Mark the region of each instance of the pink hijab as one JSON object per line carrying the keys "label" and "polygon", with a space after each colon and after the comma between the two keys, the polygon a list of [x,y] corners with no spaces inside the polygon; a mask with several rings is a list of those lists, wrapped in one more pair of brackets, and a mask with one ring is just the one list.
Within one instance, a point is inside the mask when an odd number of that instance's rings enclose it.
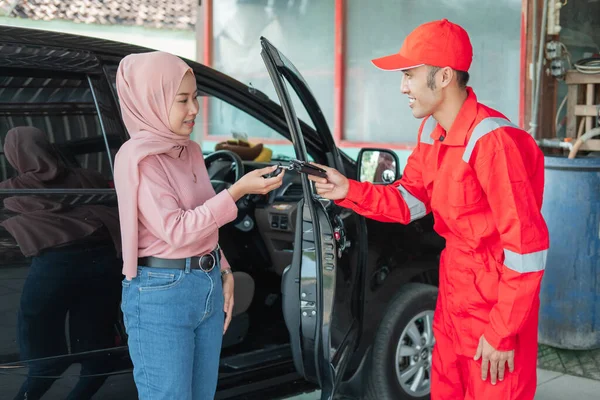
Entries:
{"label": "pink hijab", "polygon": [[185,62],[175,55],[159,51],[126,56],[119,64],[116,81],[123,121],[131,138],[120,149],[115,158],[115,185],[118,197],[123,259],[123,274],[128,277],[135,277],[137,273],[138,243],[138,198],[139,176],[138,165],[146,156],[167,153],[175,147],[185,147],[191,139],[171,132],[169,120],[169,112],[183,78],[188,71],[194,73]]}

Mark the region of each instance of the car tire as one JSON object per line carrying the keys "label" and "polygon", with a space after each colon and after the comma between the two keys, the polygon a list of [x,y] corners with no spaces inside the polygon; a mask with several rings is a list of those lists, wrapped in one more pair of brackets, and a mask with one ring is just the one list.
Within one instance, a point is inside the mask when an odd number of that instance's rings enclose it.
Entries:
{"label": "car tire", "polygon": [[376,334],[371,354],[371,368],[368,369],[366,399],[381,400],[385,399],[414,400],[429,399],[430,389],[431,357],[434,341],[432,330],[433,314],[435,308],[438,292],[436,287],[429,285],[417,283],[410,283],[403,286],[389,304]]}

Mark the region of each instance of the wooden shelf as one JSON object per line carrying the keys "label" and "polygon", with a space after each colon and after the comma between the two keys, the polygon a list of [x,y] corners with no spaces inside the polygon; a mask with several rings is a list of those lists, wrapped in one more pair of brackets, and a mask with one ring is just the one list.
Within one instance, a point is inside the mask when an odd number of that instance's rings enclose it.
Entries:
{"label": "wooden shelf", "polygon": [[596,84],[600,83],[600,74],[585,74],[580,72],[576,70],[568,70],[566,76],[565,81],[567,85],[578,84],[578,85],[585,84]]}
{"label": "wooden shelf", "polygon": [[[566,133],[566,137],[571,138],[577,138],[586,132],[597,126],[600,119],[600,74],[585,74],[575,70],[569,70],[566,75],[565,81],[568,85],[566,117],[567,118]],[[591,148],[596,146],[588,143],[597,141],[590,140],[581,147],[582,150],[589,150],[600,151],[600,149]]]}

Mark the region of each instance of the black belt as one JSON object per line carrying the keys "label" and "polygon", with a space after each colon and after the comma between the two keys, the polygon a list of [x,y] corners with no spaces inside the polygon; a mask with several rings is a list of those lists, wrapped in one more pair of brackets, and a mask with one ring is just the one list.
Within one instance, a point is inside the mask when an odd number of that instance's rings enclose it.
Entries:
{"label": "black belt", "polygon": [[[185,269],[187,259],[167,259],[150,256],[146,257],[138,258],[138,265],[148,267],[172,269]],[[206,272],[210,272],[214,267],[220,263],[220,249],[218,245],[216,249],[199,257],[191,257],[190,269],[200,269]]]}

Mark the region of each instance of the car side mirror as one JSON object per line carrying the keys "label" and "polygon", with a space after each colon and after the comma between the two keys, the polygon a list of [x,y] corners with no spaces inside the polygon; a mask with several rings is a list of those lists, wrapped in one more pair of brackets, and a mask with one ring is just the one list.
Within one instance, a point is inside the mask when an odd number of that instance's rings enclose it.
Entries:
{"label": "car side mirror", "polygon": [[390,150],[371,148],[367,149],[361,149],[358,156],[358,163],[357,180],[361,182],[370,182],[376,184],[391,184],[400,178],[399,159],[396,153]]}

